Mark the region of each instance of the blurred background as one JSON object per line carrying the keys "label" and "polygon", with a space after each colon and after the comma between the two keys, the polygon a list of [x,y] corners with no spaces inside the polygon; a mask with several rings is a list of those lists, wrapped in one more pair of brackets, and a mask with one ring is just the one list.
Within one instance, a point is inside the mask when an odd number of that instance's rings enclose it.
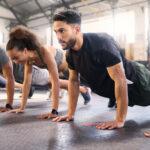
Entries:
{"label": "blurred background", "polygon": [[57,41],[52,25],[52,18],[55,13],[61,10],[68,9],[74,9],[81,13],[82,17],[82,32],[106,32],[114,37],[119,43],[121,47],[123,52],[128,59],[133,60],[140,61],[149,65],[150,61],[150,0],[0,0],[0,44],[6,44],[8,40],[8,34],[10,29],[16,25],[21,24],[27,26],[36,32],[44,42],[45,44],[52,45],[56,47],[60,47]]}

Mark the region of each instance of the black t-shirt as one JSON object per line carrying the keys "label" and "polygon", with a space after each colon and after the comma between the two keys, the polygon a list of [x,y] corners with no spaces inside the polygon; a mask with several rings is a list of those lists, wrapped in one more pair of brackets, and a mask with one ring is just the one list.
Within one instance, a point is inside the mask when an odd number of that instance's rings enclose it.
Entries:
{"label": "black t-shirt", "polygon": [[[79,51],[75,51],[71,49],[67,52],[66,59],[68,63],[69,68],[75,70],[79,73],[80,73],[80,78],[90,86],[94,92],[102,96],[108,97],[110,98],[114,98],[114,82],[110,77],[107,71],[107,67],[109,67],[119,63],[123,60],[122,59],[119,51],[120,49],[118,45],[114,40],[112,37],[105,33],[98,33],[100,34],[92,33],[87,33],[83,34],[83,44],[80,50]],[[128,65],[127,61],[124,57],[125,66],[129,66],[127,67],[130,71],[129,76],[131,71],[132,73],[132,69],[130,66],[130,69],[128,67],[131,65]]]}

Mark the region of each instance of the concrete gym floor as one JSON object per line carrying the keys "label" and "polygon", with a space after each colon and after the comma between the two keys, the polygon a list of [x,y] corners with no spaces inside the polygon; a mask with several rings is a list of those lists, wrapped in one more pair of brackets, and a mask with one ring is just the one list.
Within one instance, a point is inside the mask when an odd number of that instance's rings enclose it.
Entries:
{"label": "concrete gym floor", "polygon": [[[129,107],[128,112],[127,120],[124,128],[119,129],[115,130],[99,130],[92,126],[84,126],[83,124],[91,122],[96,122],[108,120],[113,119],[115,112],[114,110],[107,108],[108,99],[92,94],[92,99],[90,103],[86,106],[83,105],[83,100],[81,96],[80,96],[77,110],[74,122],[67,123],[63,122],[56,123],[49,120],[40,120],[36,118],[39,114],[50,111],[50,100],[46,100],[48,96],[46,91],[35,91],[32,99],[29,99],[25,113],[21,114],[3,113],[0,114],[0,150],[102,150],[150,150],[150,138],[144,137],[143,132],[148,129],[150,130],[150,107],[143,107],[134,106],[133,108]],[[65,114],[67,109],[66,105],[67,95],[66,93],[60,101],[59,114]],[[0,91],[0,106],[4,106],[6,98],[5,91]],[[19,104],[18,96],[19,97],[18,91],[15,95],[15,100],[14,105],[16,108]]]}

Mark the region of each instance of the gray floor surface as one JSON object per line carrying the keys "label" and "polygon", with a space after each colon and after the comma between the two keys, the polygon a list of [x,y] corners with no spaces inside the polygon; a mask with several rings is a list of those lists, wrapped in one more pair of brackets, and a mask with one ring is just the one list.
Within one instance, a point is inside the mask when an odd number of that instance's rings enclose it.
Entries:
{"label": "gray floor surface", "polygon": [[[150,107],[142,107],[136,106],[128,108],[128,113],[126,122],[125,127],[120,129],[114,130],[99,130],[92,126],[88,127],[83,125],[86,123],[93,122],[97,122],[109,120],[113,119],[115,114],[115,110],[107,108],[108,99],[92,94],[92,99],[89,105],[83,105],[83,99],[80,95],[74,122],[65,123],[65,122],[56,123],[49,120],[40,120],[36,118],[40,113],[48,112],[50,107],[51,101],[47,99],[48,95],[46,91],[40,92],[41,91],[36,91],[32,99],[29,98],[25,113],[21,114],[4,113],[0,113],[0,150],[150,150],[150,138],[145,138],[143,134],[144,131],[150,129]],[[60,105],[59,110],[60,114],[65,114],[67,109],[67,92],[60,101]],[[0,106],[4,106],[6,98],[5,91],[0,91]],[[16,108],[19,104],[19,93],[15,93],[15,100],[14,105]]]}

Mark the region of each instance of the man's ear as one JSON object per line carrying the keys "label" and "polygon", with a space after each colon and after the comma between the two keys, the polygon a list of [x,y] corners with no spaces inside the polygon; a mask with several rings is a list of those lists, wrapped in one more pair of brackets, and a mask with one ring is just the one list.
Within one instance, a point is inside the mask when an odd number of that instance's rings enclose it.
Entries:
{"label": "man's ear", "polygon": [[80,25],[76,25],[75,27],[76,33],[78,33],[82,30],[81,29]]}

